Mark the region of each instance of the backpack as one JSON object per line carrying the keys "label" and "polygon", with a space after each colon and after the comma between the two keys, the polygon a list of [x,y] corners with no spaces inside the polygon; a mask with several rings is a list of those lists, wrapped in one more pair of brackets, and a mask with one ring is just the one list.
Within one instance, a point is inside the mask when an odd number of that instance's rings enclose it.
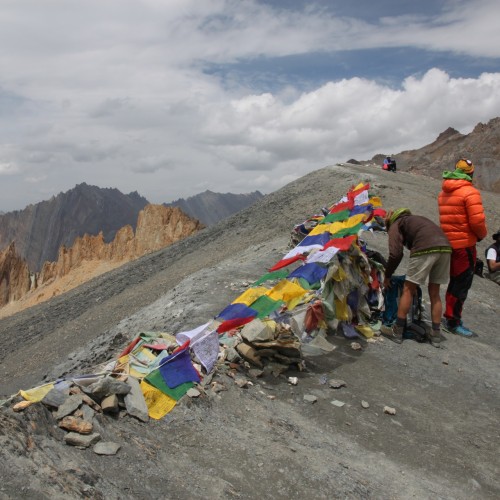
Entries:
{"label": "backpack", "polygon": [[[414,295],[412,305],[407,320],[407,325],[403,334],[403,338],[410,339],[420,342],[426,342],[430,327],[422,318],[423,314],[422,293],[421,287],[417,286],[416,294]],[[391,286],[383,291],[385,305],[385,309],[382,315],[382,322],[386,325],[391,325],[396,321],[398,305],[405,279],[405,275],[391,277]]]}

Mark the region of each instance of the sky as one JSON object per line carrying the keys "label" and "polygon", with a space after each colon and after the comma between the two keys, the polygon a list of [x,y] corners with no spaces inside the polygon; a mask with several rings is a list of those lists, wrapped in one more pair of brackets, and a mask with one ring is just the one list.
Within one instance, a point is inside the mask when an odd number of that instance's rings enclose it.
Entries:
{"label": "sky", "polygon": [[392,154],[430,144],[448,126],[468,134],[476,124],[500,116],[500,3],[496,0],[254,0],[2,0],[0,7],[0,212],[20,210],[84,183],[106,188],[116,188],[125,193],[136,191],[152,203],[169,202],[208,190],[224,193],[271,192],[309,172],[351,158],[366,160],[379,153]]}

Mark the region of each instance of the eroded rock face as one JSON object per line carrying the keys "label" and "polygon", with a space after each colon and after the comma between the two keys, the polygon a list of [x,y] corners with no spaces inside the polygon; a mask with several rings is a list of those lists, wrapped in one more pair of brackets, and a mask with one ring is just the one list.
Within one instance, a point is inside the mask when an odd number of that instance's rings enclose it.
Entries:
{"label": "eroded rock face", "polygon": [[[161,249],[200,230],[203,226],[199,221],[184,214],[179,208],[150,204],[139,212],[135,234],[132,226],[127,225],[118,230],[113,240],[106,244],[103,232],[93,236],[87,234],[77,238],[71,247],[61,246],[57,261],[44,263],[39,274],[31,278],[27,263],[17,255],[14,244],[10,245],[0,256],[0,307],[24,297],[29,291],[70,275],[85,263],[92,262],[97,263],[110,262],[114,267]],[[98,275],[91,273],[77,279],[76,286]]]}
{"label": "eroded rock face", "polygon": [[494,118],[486,124],[478,123],[472,132],[466,135],[460,133],[453,128],[449,128],[438,136],[434,142],[416,150],[403,151],[395,156],[397,163],[398,169],[406,170],[440,179],[444,170],[454,170],[455,162],[462,157],[472,160],[476,167],[474,175],[474,184],[481,189],[500,193],[500,118]]}
{"label": "eroded rock face", "polygon": [[20,257],[16,251],[15,244],[13,242],[0,253],[0,306],[19,299],[30,291],[31,284],[30,273],[26,261]]}
{"label": "eroded rock face", "polygon": [[25,209],[0,215],[0,248],[4,247],[12,241],[16,242],[17,251],[26,260],[31,271],[39,272],[44,262],[56,260],[60,246],[72,246],[76,237],[85,234],[97,234],[102,231],[106,242],[110,242],[120,228],[128,224],[134,227],[139,213],[149,202],[137,193],[124,194],[116,189],[96,187],[83,183],[66,192],[58,194],[49,200],[27,206]]}

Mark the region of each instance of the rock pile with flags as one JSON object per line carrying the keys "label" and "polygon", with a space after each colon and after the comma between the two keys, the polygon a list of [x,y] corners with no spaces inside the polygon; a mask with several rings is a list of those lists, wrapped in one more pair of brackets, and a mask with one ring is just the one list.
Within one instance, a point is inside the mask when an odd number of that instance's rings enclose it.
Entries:
{"label": "rock pile with flags", "polygon": [[173,334],[162,332],[142,332],[113,360],[98,368],[95,374],[69,377],[26,391],[21,391],[10,399],[16,412],[40,402],[52,410],[59,426],[68,431],[65,439],[68,444],[84,447],[94,444],[102,438],[93,428],[92,422],[96,413],[117,414],[126,413],[144,421],[163,418],[185,394],[195,397],[208,388],[215,369],[240,367],[278,375],[290,369],[304,370],[306,357],[330,352],[335,348],[328,340],[328,334],[339,333],[349,338],[374,336],[373,319],[379,317],[383,302],[380,285],[383,275],[383,266],[371,257],[361,238],[362,232],[383,229],[380,223],[385,214],[378,197],[369,195],[369,184],[360,184],[349,190],[345,197],[293,229],[292,236],[293,248],[214,318],[194,329]]}

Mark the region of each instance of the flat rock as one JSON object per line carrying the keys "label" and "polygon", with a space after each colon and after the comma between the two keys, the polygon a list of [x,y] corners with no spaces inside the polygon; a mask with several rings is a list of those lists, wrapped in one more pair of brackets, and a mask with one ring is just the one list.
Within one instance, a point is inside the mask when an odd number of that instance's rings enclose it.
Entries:
{"label": "flat rock", "polygon": [[307,402],[313,403],[317,402],[318,399],[317,396],[309,394],[305,394],[307,395],[304,395],[303,400]]}
{"label": "flat rock", "polygon": [[119,411],[119,407],[118,396],[115,394],[111,394],[103,399],[101,402],[101,408],[104,414],[105,413],[116,413]]}
{"label": "flat rock", "polygon": [[77,410],[82,403],[82,396],[78,394],[74,394],[67,397],[66,401],[60,406],[54,416],[58,420],[63,418],[71,414],[76,410]]}
{"label": "flat rock", "polygon": [[102,455],[115,455],[119,450],[121,448],[120,444],[108,441],[100,441],[94,445],[93,450],[95,454]]}
{"label": "flat rock", "polygon": [[127,383],[130,387],[130,391],[126,395],[124,399],[127,413],[135,417],[144,422],[149,421],[149,417],[148,410],[139,382],[133,377],[127,377]]}
{"label": "flat rock", "polygon": [[255,349],[247,344],[243,343],[239,343],[236,348],[239,354],[246,360],[252,363],[261,368],[263,366],[262,362]]}
{"label": "flat rock", "polygon": [[346,403],[339,400],[333,400],[332,399],[331,404],[337,407],[343,407],[345,404]]}
{"label": "flat rock", "polygon": [[396,409],[388,406],[384,406],[384,410],[383,408],[384,413],[391,415],[395,415],[396,413]]}
{"label": "flat rock", "polygon": [[361,406],[366,409],[370,407],[369,403],[366,401],[362,400],[361,402]]}
{"label": "flat rock", "polygon": [[346,385],[346,382],[342,380],[338,379],[333,379],[329,380],[329,387],[336,389],[347,386]]}
{"label": "flat rock", "polygon": [[130,391],[130,385],[125,382],[116,379],[112,377],[107,376],[92,384],[87,387],[82,387],[83,391],[88,394],[98,399],[101,399],[105,397],[113,394],[118,395],[127,395]]}
{"label": "flat rock", "polygon": [[68,432],[70,433],[66,434],[64,439],[66,444],[70,445],[75,446],[86,448],[98,442],[101,438],[100,433],[95,433],[87,435],[83,435],[78,433],[72,432]]}
{"label": "flat rock", "polygon": [[201,395],[200,391],[194,388],[190,388],[186,393],[188,397],[192,398],[196,398],[200,396]]}
{"label": "flat rock", "polygon": [[274,334],[272,330],[269,326],[259,319],[256,319],[251,322],[245,325],[241,331],[241,336],[246,340],[251,343],[257,341],[265,341],[274,340]]}
{"label": "flat rock", "polygon": [[23,401],[16,403],[12,408],[14,412],[18,412],[22,411],[29,406],[33,404],[33,402],[29,401]]}
{"label": "flat rock", "polygon": [[90,434],[93,429],[92,423],[84,421],[83,419],[72,416],[65,416],[59,423],[59,427],[72,432],[76,432],[80,434]]}
{"label": "flat rock", "polygon": [[55,388],[53,388],[46,394],[42,400],[42,403],[46,405],[54,408],[58,408],[68,399],[69,395],[66,393]]}

